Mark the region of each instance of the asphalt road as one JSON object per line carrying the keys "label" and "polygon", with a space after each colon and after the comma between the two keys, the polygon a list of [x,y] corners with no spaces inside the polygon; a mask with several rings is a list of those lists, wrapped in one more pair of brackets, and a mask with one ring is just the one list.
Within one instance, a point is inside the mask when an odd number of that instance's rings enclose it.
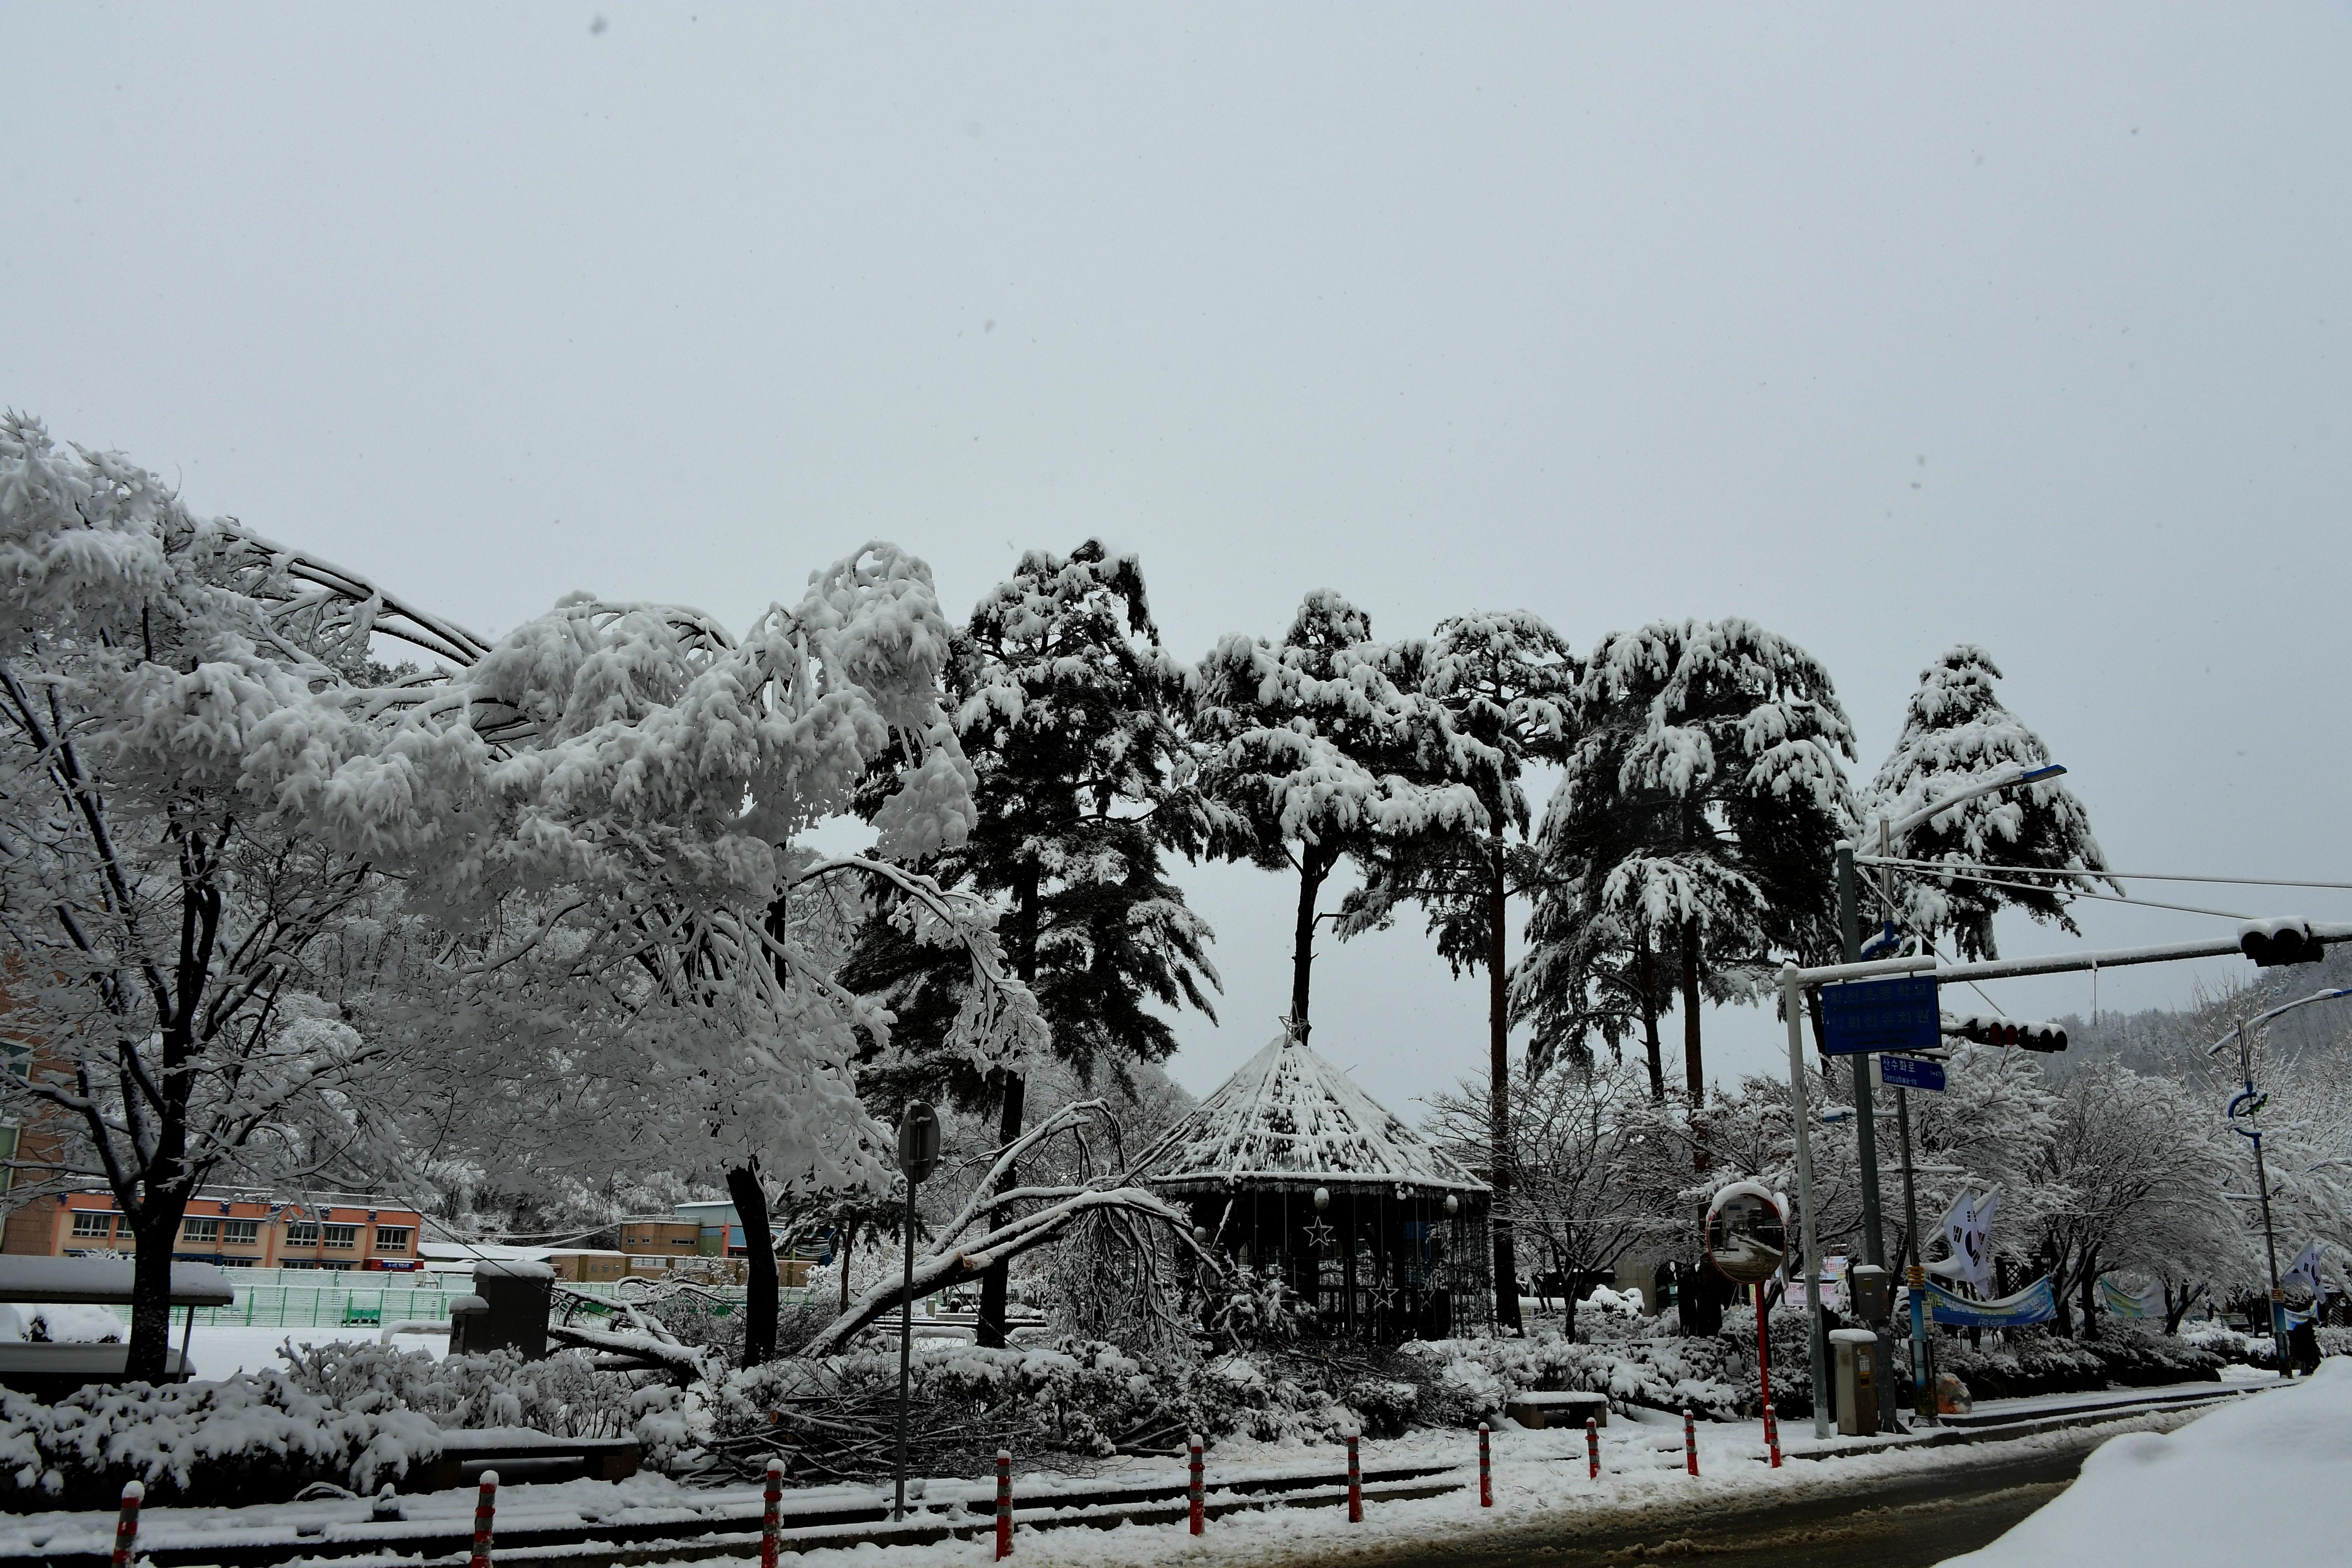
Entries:
{"label": "asphalt road", "polygon": [[2088,1451],[2112,1432],[2086,1433],[2080,1447],[1886,1480],[1833,1497],[1800,1500],[1759,1511],[1751,1508],[1701,1509],[1662,1522],[1632,1515],[1506,1532],[1480,1532],[1475,1537],[1388,1553],[1349,1553],[1349,1568],[1622,1568],[1628,1564],[1687,1559],[1710,1568],[1924,1568],[1985,1545],[2066,1489]]}

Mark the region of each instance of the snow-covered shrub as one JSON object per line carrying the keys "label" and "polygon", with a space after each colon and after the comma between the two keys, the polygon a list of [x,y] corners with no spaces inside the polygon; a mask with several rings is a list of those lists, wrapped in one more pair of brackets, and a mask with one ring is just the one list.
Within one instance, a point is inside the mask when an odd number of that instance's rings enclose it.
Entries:
{"label": "snow-covered shrub", "polygon": [[[2183,1325],[2179,1340],[2219,1356],[2223,1360],[2275,1371],[2277,1363],[2274,1345],[2268,1332],[2246,1333],[2210,1320]],[[2315,1331],[2322,1356],[2352,1355],[2352,1329],[2323,1325]]]}
{"label": "snow-covered shrub", "polygon": [[1937,1347],[1937,1368],[1959,1374],[1978,1400],[2154,1385],[2192,1381],[2218,1381],[2224,1356],[2200,1344],[2143,1330],[2107,1325],[2097,1341],[2070,1341],[2050,1333],[2021,1331],[2006,1334],[2001,1342],[1973,1350],[1963,1341],[1945,1339]]}
{"label": "snow-covered shrub", "polygon": [[1630,1289],[1622,1292],[1603,1285],[1594,1287],[1580,1304],[1580,1310],[1627,1322],[1642,1318],[1647,1311],[1639,1290]]}
{"label": "snow-covered shrub", "polygon": [[271,1370],[215,1382],[87,1388],[52,1405],[0,1393],[0,1510],[111,1507],[128,1480],[143,1481],[151,1501],[205,1503],[284,1500],[314,1482],[328,1481],[362,1492],[440,1453],[441,1429],[424,1414],[399,1408],[346,1409]]}
{"label": "snow-covered shrub", "polygon": [[365,1342],[329,1341],[305,1347],[285,1346],[289,1381],[336,1409],[359,1414],[412,1411],[447,1429],[516,1426],[569,1437],[635,1437],[641,1444],[643,1462],[655,1468],[667,1464],[688,1441],[677,1388],[632,1374],[595,1371],[583,1352],[563,1352],[532,1362],[509,1350],[436,1359],[429,1353]]}
{"label": "snow-covered shrub", "polygon": [[1421,1388],[1416,1383],[1394,1378],[1365,1377],[1349,1384],[1344,1392],[1346,1405],[1355,1412],[1364,1436],[1383,1438],[1398,1436],[1414,1424],[1421,1406]]}
{"label": "snow-covered shrub", "polygon": [[[1479,1415],[1494,1420],[1511,1394],[1533,1391],[1584,1391],[1606,1394],[1615,1410],[1635,1405],[1667,1410],[1691,1409],[1710,1419],[1729,1419],[1754,1402],[1751,1352],[1744,1393],[1736,1358],[1719,1340],[1663,1337],[1571,1342],[1552,1330],[1517,1339],[1473,1339],[1427,1342],[1408,1348],[1449,1370],[1467,1395],[1485,1400]],[[1474,1365],[1491,1376],[1494,1389],[1474,1388],[1466,1374],[1451,1372],[1463,1363]]]}

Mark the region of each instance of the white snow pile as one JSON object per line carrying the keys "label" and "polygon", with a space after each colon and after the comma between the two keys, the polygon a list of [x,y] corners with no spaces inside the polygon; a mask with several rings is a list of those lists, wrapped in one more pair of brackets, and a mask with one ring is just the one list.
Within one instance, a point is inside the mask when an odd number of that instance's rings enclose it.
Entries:
{"label": "white snow pile", "polygon": [[27,1341],[78,1343],[119,1342],[127,1335],[123,1320],[106,1307],[84,1303],[46,1303],[35,1305],[0,1304],[0,1342]]}
{"label": "white snow pile", "polygon": [[2115,1437],[2089,1457],[2077,1481],[2053,1501],[1979,1552],[1954,1559],[1948,1568],[2069,1568],[2086,1563],[2131,1563],[2136,1568],[2208,1568],[2211,1563],[2252,1560],[2303,1563],[2339,1561],[2345,1543],[2344,1481],[2352,1472],[2352,1359],[2330,1358],[2308,1382],[2236,1400],[2169,1435],[2141,1431]]}

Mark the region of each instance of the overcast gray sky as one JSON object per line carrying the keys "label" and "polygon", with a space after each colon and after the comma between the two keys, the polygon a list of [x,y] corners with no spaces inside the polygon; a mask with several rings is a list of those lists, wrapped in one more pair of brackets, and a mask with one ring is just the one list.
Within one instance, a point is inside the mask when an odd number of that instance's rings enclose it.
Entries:
{"label": "overcast gray sky", "polygon": [[[0,3],[0,400],[182,479],[190,500],[358,568],[486,632],[507,629],[571,589],[697,603],[737,625],[872,535],[925,555],[958,616],[1028,548],[1101,536],[1141,552],[1168,640],[1191,658],[1229,629],[1278,635],[1305,590],[1338,587],[1395,635],[1474,606],[1531,608],[1578,644],[1656,616],[1748,615],[1827,662],[1875,768],[1922,664],[1958,639],[1992,649],[2011,702],[2068,765],[2117,867],[2352,880],[2345,826],[2343,509],[2352,471],[2350,22],[2342,5],[1596,6],[104,6]],[[1483,1053],[1482,986],[1452,981],[1412,927],[1323,956],[1315,1042],[1400,1110]],[[1228,867],[1183,878],[1220,934],[1223,1026],[1188,1018],[1175,1076],[1202,1091],[1270,1036],[1286,998],[1287,883]],[[2227,910],[2352,918],[2352,895],[2137,885],[2133,892]],[[1749,1008],[1709,1021],[1717,1072],[1773,1066],[1770,1016]],[[2210,933],[2213,920],[2101,909],[2084,926],[2103,945]],[[2192,970],[2113,973],[2108,1005],[2183,997]],[[2021,1014],[2084,1007],[2086,982],[2012,986]],[[2023,925],[2001,931],[2011,952],[2064,940]]]}

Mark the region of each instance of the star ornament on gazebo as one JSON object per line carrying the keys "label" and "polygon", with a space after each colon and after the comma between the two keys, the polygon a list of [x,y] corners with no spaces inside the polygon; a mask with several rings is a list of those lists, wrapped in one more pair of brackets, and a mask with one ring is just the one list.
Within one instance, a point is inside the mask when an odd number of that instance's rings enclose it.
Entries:
{"label": "star ornament on gazebo", "polygon": [[1304,1235],[1311,1249],[1318,1255],[1333,1243],[1336,1234],[1334,1227],[1318,1218],[1305,1228]]}
{"label": "star ornament on gazebo", "polygon": [[1381,1311],[1387,1311],[1394,1306],[1397,1294],[1393,1287],[1385,1282],[1370,1292],[1370,1298],[1375,1309]]}

